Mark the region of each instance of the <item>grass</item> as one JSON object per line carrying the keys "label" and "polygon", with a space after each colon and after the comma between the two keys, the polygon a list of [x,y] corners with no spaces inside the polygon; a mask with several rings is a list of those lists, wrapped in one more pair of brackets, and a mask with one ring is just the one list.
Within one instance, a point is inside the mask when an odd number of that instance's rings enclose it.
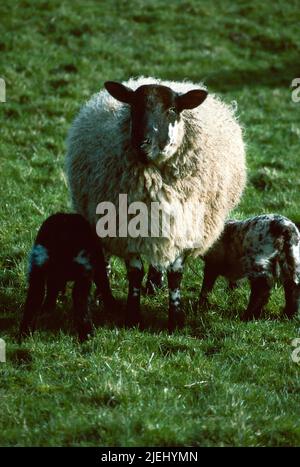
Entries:
{"label": "grass", "polygon": [[299,335],[299,321],[290,322],[279,317],[284,295],[280,286],[274,290],[263,320],[255,323],[241,323],[239,318],[246,306],[249,291],[246,284],[232,294],[228,292],[223,281],[219,280],[211,298],[212,306],[205,315],[196,316],[193,311],[202,277],[202,264],[198,261],[190,262],[185,271],[183,294],[188,326],[169,337],[165,331],[167,316],[167,291],[163,290],[154,298],[142,298],[146,331],[125,330],[120,327],[126,296],[126,279],[123,263],[114,258],[112,282],[113,292],[120,302],[120,316],[112,317],[94,307],[93,314],[97,326],[95,337],[80,347],[68,319],[70,303],[60,303],[50,323],[41,322],[40,331],[19,346],[15,339],[26,291],[26,260],[36,231],[42,220],[54,211],[70,209],[64,170],[65,137],[72,120],[85,100],[109,79],[116,80],[142,74],[174,79],[204,80],[210,91],[218,93],[227,103],[236,100],[248,147],[248,185],[235,215],[240,218],[266,212],[277,212],[299,221],[300,191],[299,164],[299,105],[291,101],[291,81],[299,75],[299,2],[217,1],[129,1],[77,2],[14,0],[0,5],[0,76],[6,80],[7,102],[0,104],[0,242],[0,331],[7,344],[7,363],[0,363],[0,444],[4,446],[97,446],[102,445],[121,446],[295,446],[300,444],[299,405],[300,401],[299,366],[291,360],[292,340]]}

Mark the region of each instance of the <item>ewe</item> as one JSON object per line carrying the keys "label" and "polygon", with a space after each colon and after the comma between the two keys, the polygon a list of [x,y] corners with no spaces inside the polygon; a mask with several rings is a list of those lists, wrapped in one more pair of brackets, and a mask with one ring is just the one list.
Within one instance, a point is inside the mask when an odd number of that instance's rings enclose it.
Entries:
{"label": "ewe", "polygon": [[[189,255],[203,255],[219,236],[229,211],[239,202],[246,180],[245,151],[241,129],[231,107],[222,103],[215,95],[208,95],[203,85],[186,82],[171,82],[141,77],[124,83],[110,82],[105,83],[106,89],[97,94],[84,106],[75,120],[69,134],[66,168],[74,209],[86,218],[95,229],[98,217],[95,211],[99,202],[109,202],[118,208],[119,194],[127,194],[128,203],[143,202],[150,209],[152,202],[158,202],[163,218],[168,218],[170,227],[167,235],[109,236],[102,239],[104,246],[109,253],[125,258],[128,269],[129,289],[126,318],[128,324],[137,324],[140,319],[140,289],[143,276],[142,256],[156,269],[167,268],[170,297],[169,314],[169,331],[183,324],[183,315],[180,304],[180,287],[184,260]],[[201,223],[201,230],[194,225]]]}

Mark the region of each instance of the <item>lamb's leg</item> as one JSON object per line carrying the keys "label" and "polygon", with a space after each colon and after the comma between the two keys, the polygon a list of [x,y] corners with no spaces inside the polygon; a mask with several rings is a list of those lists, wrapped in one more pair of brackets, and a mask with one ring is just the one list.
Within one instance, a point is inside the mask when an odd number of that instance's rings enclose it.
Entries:
{"label": "lamb's leg", "polygon": [[41,309],[43,303],[45,291],[45,272],[40,268],[36,267],[29,273],[29,286],[26,300],[24,308],[24,312],[20,327],[19,334],[19,339],[34,330],[35,325],[37,316]]}
{"label": "lamb's leg", "polygon": [[295,284],[294,282],[290,280],[286,280],[283,285],[284,285],[285,297],[285,304],[284,313],[288,318],[292,318],[295,315],[300,311],[300,286],[299,284]]}
{"label": "lamb's leg", "polygon": [[56,303],[58,295],[61,289],[61,283],[52,275],[51,274],[48,278],[47,283],[47,290],[46,297],[42,310],[43,313],[47,313],[51,312],[55,310]]}
{"label": "lamb's leg", "polygon": [[260,317],[264,307],[268,302],[272,286],[272,280],[267,276],[262,277],[254,278],[250,280],[251,286],[251,293],[249,303],[246,311],[242,319],[244,321],[249,321],[253,319],[257,319]]}
{"label": "lamb's leg", "polygon": [[66,299],[66,295],[67,281],[64,281],[60,286],[60,292],[59,290],[60,298],[64,300]]}
{"label": "lamb's leg", "polygon": [[88,312],[88,300],[92,282],[91,278],[84,275],[84,276],[76,280],[73,287],[72,298],[73,296],[73,312],[75,325],[78,332],[79,339],[81,342],[87,339],[88,335],[92,333],[92,324]]}
{"label": "lamb's leg", "polygon": [[134,256],[126,263],[129,283],[127,304],[125,322],[126,326],[132,326],[137,325],[141,322],[140,303],[140,298],[141,286],[144,274],[143,264],[139,256]]}
{"label": "lamb's leg", "polygon": [[151,295],[155,294],[156,290],[162,288],[163,286],[163,271],[151,265],[150,264],[149,268],[146,285],[146,293],[147,295]]}
{"label": "lamb's leg", "polygon": [[168,278],[169,296],[169,310],[168,329],[171,334],[176,328],[182,328],[184,324],[184,314],[181,308],[181,299],[180,288],[183,272],[184,258],[180,257],[175,260],[175,261],[168,269],[167,274]]}
{"label": "lamb's leg", "polygon": [[203,281],[201,290],[198,303],[198,307],[201,308],[206,307],[208,304],[208,296],[212,289],[218,276],[218,273],[216,272],[214,267],[207,263],[205,263]]}

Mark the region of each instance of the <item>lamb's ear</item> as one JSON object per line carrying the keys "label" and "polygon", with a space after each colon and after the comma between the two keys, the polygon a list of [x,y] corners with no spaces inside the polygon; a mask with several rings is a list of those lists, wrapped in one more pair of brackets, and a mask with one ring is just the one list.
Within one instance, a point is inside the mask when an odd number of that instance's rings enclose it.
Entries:
{"label": "lamb's ear", "polygon": [[109,94],[119,101],[123,102],[124,103],[131,104],[133,100],[134,91],[128,87],[120,83],[111,81],[106,81],[104,85]]}
{"label": "lamb's ear", "polygon": [[206,98],[208,94],[205,90],[198,89],[196,90],[192,90],[184,94],[178,96],[177,99],[177,107],[179,111],[181,111],[185,109],[192,109],[200,105]]}

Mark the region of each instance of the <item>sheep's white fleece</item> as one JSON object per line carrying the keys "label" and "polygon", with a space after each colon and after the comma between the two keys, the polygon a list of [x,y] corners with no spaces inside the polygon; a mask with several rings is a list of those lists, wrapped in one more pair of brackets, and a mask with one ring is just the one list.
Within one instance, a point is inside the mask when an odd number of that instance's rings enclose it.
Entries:
{"label": "sheep's white fleece", "polygon": [[[128,203],[135,201],[143,201],[148,207],[152,201],[160,202],[165,212],[169,212],[177,206],[182,207],[183,217],[180,226],[184,223],[187,230],[183,236],[178,233],[178,223],[173,218],[169,237],[123,238],[103,238],[103,244],[109,252],[127,259],[133,254],[142,254],[153,265],[167,266],[185,251],[196,256],[205,253],[221,233],[228,213],[239,201],[246,182],[245,151],[241,128],[234,114],[234,110],[213,94],[209,94],[203,104],[192,110],[183,110],[182,115],[183,139],[175,154],[160,168],[153,165],[146,165],[136,160],[130,146],[130,107],[114,99],[104,90],[93,96],[81,110],[69,131],[66,169],[74,209],[95,225],[99,217],[95,214],[98,202],[109,201],[118,206],[118,194],[128,194]],[[153,78],[140,77],[123,83],[134,90],[144,84],[162,84],[181,94],[193,89],[206,88],[200,83],[164,81]],[[192,209],[183,209],[187,202],[195,205],[200,202],[203,217],[202,228],[194,228],[194,214]]]}

